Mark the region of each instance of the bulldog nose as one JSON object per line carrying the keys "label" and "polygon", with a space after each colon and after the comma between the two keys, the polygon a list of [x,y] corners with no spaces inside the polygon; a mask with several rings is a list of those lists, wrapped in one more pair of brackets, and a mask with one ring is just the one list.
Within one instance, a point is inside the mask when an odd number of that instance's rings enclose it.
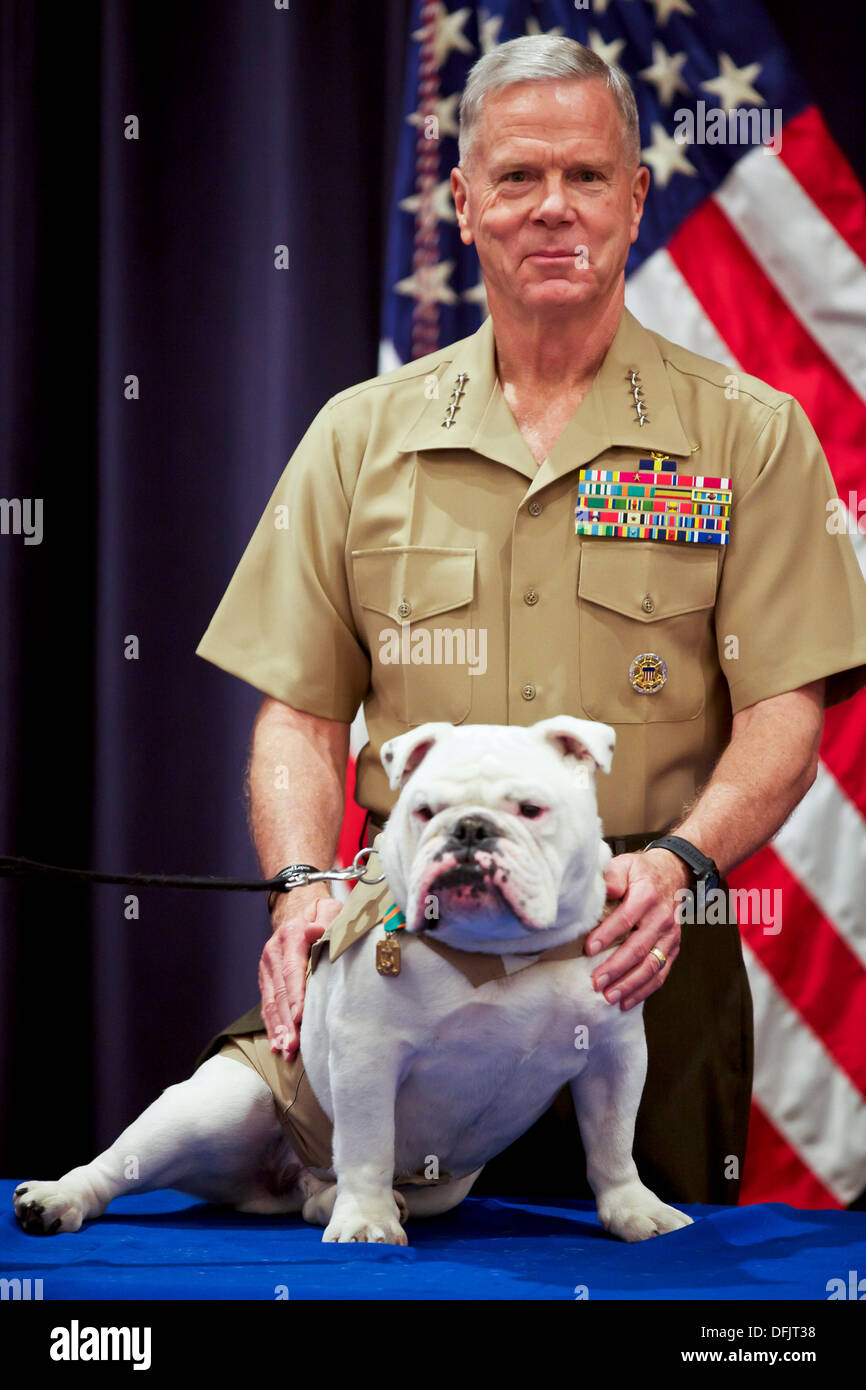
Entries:
{"label": "bulldog nose", "polygon": [[471,814],[463,817],[454,825],[447,839],[445,848],[456,852],[458,858],[470,858],[475,850],[486,846],[499,834],[496,826],[490,819],[478,814]]}

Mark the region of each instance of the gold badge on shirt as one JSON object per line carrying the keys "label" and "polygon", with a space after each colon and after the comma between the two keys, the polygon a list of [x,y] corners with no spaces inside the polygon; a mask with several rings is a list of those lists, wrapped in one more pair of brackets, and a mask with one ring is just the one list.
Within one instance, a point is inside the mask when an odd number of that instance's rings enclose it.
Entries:
{"label": "gold badge on shirt", "polygon": [[629,681],[633,688],[640,694],[651,695],[658,693],[666,683],[668,673],[666,663],[658,654],[650,652],[640,654],[634,658],[629,668]]}

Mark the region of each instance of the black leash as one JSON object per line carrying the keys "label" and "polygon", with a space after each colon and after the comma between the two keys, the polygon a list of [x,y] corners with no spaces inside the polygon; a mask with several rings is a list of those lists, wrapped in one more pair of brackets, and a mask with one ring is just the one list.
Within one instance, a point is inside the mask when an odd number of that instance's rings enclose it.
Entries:
{"label": "black leash", "polygon": [[269,879],[255,880],[160,874],[107,874],[92,870],[51,865],[16,856],[0,856],[0,877],[27,879],[42,877],[110,884],[134,885],[176,889],[287,892],[296,887],[319,881],[358,879],[366,884],[383,880],[363,878],[362,857],[372,853],[372,847],[366,847],[358,851],[351,866],[347,868],[322,871],[308,865],[294,866]]}

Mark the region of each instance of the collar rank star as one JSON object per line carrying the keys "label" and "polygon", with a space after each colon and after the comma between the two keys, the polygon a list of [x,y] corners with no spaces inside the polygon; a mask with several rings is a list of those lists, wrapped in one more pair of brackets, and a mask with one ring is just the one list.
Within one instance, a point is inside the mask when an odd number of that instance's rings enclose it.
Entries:
{"label": "collar rank star", "polygon": [[638,422],[641,428],[650,421],[646,411],[646,407],[643,397],[643,388],[640,378],[640,374],[638,370],[633,370],[628,373],[627,379],[631,392]]}
{"label": "collar rank star", "polygon": [[445,416],[441,422],[443,428],[450,428],[454,423],[454,416],[460,404],[460,398],[465,392],[464,384],[468,379],[467,373],[461,372],[457,376],[455,385],[450,396]]}
{"label": "collar rank star", "polygon": [[381,922],[386,933],[385,938],[376,944],[376,970],[383,975],[396,975],[400,973],[401,965],[401,951],[397,933],[405,929],[405,915],[392,903],[385,912]]}
{"label": "collar rank star", "polygon": [[672,459],[655,453],[651,458],[640,458],[637,470],[582,468],[578,474],[578,498],[575,513],[575,534],[587,536],[607,536],[631,539],[724,545],[728,544],[732,491],[730,478],[677,473]]}

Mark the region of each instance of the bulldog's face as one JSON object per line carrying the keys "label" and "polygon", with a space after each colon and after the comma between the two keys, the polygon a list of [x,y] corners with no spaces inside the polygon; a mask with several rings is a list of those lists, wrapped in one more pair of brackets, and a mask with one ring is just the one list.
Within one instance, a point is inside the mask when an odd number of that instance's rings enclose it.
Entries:
{"label": "bulldog's face", "polygon": [[560,716],[528,727],[429,723],[386,742],[380,755],[393,787],[402,790],[381,838],[380,855],[387,880],[411,932],[430,931],[446,943],[470,950],[531,952],[544,949],[538,934],[574,924],[585,910],[595,924],[604,901],[603,870],[611,854],[602,840],[595,793],[595,772],[610,769],[615,733],[606,725]]}

